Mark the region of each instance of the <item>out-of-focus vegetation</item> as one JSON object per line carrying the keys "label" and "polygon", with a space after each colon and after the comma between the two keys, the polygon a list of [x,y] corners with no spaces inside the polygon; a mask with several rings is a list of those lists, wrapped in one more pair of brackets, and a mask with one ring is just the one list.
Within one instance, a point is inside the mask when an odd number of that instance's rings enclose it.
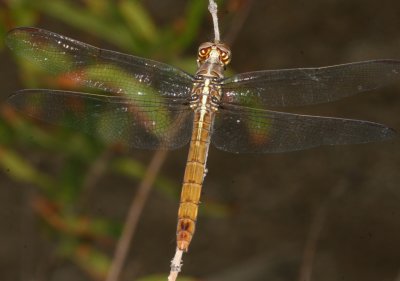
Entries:
{"label": "out-of-focus vegetation", "polygon": [[[199,214],[213,216],[200,219],[191,251],[184,259],[183,273],[190,272],[209,280],[301,280],[301,268],[313,273],[309,280],[397,280],[400,242],[399,175],[400,160],[399,140],[383,143],[323,148],[287,154],[248,156],[211,151],[202,208]],[[129,204],[115,201],[132,195],[143,176],[147,165],[113,146],[108,147],[94,139],[70,130],[33,123],[14,112],[2,102],[0,114],[0,173],[4,182],[0,183],[1,206],[2,234],[0,280],[31,280],[38,269],[54,275],[64,269],[79,271],[79,281],[103,277],[110,262],[112,251],[121,232],[123,215]],[[236,10],[243,10],[239,4],[252,0],[229,0],[220,5],[221,34],[223,39],[233,30],[234,37],[232,66],[241,72],[265,69],[323,66],[364,60],[400,57],[398,35],[400,1],[381,1],[350,0],[342,1],[254,1],[244,24],[229,6],[236,4]],[[18,58],[10,65],[13,54],[5,49],[3,38],[6,32],[15,26],[38,26],[91,44],[169,63],[191,72],[195,65],[194,58],[184,54],[193,54],[197,44],[191,45],[193,40],[206,39],[212,32],[204,1],[168,0],[174,3],[183,3],[184,7],[161,5],[165,0],[132,1],[76,0],[7,0],[0,3],[0,45],[7,71],[2,73],[2,94],[4,98],[18,88],[59,88],[57,81]],[[164,273],[168,270],[169,248],[173,255],[175,213],[182,171],[172,180],[170,165],[167,174],[158,176],[148,209],[135,237],[125,271],[130,276],[139,276],[146,280],[165,280],[165,276],[146,275],[150,272]],[[400,96],[398,87],[394,86],[340,101],[310,108],[298,109],[301,113],[364,119],[386,124],[398,130],[400,126],[399,114]],[[227,208],[221,201],[234,207],[234,215],[226,216]],[[243,23],[239,33],[231,23],[238,19]],[[8,272],[25,277],[2,278]],[[35,213],[35,220],[27,209],[28,201]],[[172,164],[181,154],[177,153],[167,161]],[[128,182],[125,188],[112,181]],[[14,79],[17,75],[22,85],[16,86]],[[156,20],[168,22],[162,25],[150,22]],[[168,206],[158,218],[163,203]],[[38,280],[60,280],[49,276]],[[122,221],[110,221],[110,217],[119,217]],[[167,15],[167,21],[154,11]],[[200,23],[205,29],[198,34]],[[210,200],[218,202],[211,207]],[[171,231],[162,231],[170,225]],[[137,17],[131,16],[133,9]]]}
{"label": "out-of-focus vegetation", "polygon": [[[120,149],[112,145],[107,146],[95,139],[64,128],[50,128],[26,119],[15,112],[4,102],[1,106],[0,129],[0,165],[13,180],[35,186],[39,191],[32,197],[32,208],[56,245],[57,256],[72,261],[93,278],[99,280],[104,278],[109,267],[114,244],[121,232],[122,225],[101,217],[94,217],[85,213],[88,197],[102,174],[111,173],[132,179],[132,186],[142,179],[147,165],[128,156],[114,155]],[[201,0],[188,1],[183,16],[165,26],[158,27],[140,1],[126,0],[119,1],[101,0],[68,1],[64,0],[41,1],[8,0],[0,6],[0,48],[5,49],[4,40],[7,30],[20,26],[36,26],[44,17],[59,22],[74,29],[76,33],[89,34],[119,49],[140,56],[152,58],[171,63],[188,71],[193,71],[195,67],[195,57],[182,59],[182,54],[195,38],[207,11],[207,1]],[[23,59],[15,57],[19,72],[19,78],[27,88],[56,88],[60,85],[46,73],[28,63]],[[180,182],[160,175],[154,184],[158,190],[168,197],[178,198]],[[56,168],[43,170],[35,166],[28,152],[33,150],[45,157],[50,155],[55,161]],[[223,205],[213,204],[203,213],[214,216],[223,216],[227,210]],[[151,276],[140,280],[164,280],[165,276]]]}

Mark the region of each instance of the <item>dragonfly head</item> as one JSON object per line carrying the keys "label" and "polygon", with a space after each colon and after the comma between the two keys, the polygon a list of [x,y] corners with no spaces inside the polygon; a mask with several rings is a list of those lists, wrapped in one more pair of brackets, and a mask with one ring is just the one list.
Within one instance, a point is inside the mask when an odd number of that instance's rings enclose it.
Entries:
{"label": "dragonfly head", "polygon": [[225,67],[230,62],[231,58],[231,52],[229,48],[226,44],[219,42],[206,42],[202,44],[201,44],[198,51],[198,59],[197,59],[199,66],[200,66],[206,62],[213,63],[218,63]]}

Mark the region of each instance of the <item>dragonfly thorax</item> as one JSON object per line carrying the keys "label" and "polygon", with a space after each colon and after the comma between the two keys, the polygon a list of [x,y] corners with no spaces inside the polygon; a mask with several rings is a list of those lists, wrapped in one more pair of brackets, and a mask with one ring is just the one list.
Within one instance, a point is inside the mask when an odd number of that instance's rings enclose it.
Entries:
{"label": "dragonfly thorax", "polygon": [[190,107],[194,110],[201,109],[209,111],[217,111],[218,109],[221,98],[221,88],[219,83],[209,78],[204,78],[193,84],[190,103]]}
{"label": "dragonfly thorax", "polygon": [[197,62],[199,67],[196,73],[196,77],[205,77],[215,79],[221,79],[224,77],[223,73],[227,64],[229,64],[231,57],[231,52],[228,46],[222,43],[218,42],[206,42],[201,44],[199,48]]}

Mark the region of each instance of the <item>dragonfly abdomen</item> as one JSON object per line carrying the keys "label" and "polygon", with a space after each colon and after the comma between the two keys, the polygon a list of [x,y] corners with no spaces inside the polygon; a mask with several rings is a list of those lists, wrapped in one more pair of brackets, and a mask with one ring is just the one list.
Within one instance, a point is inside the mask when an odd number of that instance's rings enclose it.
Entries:
{"label": "dragonfly abdomen", "polygon": [[210,133],[213,116],[213,111],[200,109],[195,111],[193,130],[183,182],[180,205],[178,213],[177,238],[177,247],[183,251],[187,251],[195,230],[195,226],[203,181],[206,173],[206,163],[210,141]]}

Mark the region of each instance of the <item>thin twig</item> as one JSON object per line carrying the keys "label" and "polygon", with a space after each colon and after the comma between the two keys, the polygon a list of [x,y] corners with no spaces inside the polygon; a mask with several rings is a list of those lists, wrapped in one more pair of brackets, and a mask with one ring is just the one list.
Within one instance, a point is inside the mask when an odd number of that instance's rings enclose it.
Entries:
{"label": "thin twig", "polygon": [[245,3],[243,8],[240,8],[240,12],[236,15],[235,16],[231,24],[230,25],[229,30],[225,36],[224,37],[224,43],[225,43],[231,46],[237,37],[238,34],[242,28],[248,16],[252,6],[253,2],[253,0],[246,0],[246,3]]}
{"label": "thin twig", "polygon": [[137,225],[145,203],[146,202],[152,186],[157,175],[162,165],[166,158],[167,154],[167,150],[160,150],[155,153],[147,169],[143,180],[139,186],[137,193],[132,202],[127,216],[122,234],[118,242],[114,256],[106,281],[118,281],[127,256],[128,251],[131,246],[131,242]]}
{"label": "thin twig", "polygon": [[324,225],[326,217],[327,210],[327,206],[326,202],[320,206],[315,215],[311,224],[303,255],[302,264],[300,268],[299,281],[310,281],[311,277],[312,269],[317,248],[317,243]]}
{"label": "thin twig", "polygon": [[400,281],[400,271],[397,276],[394,281]]}
{"label": "thin twig", "polygon": [[302,263],[300,267],[299,276],[299,281],[311,281],[311,277],[314,261],[315,256],[317,249],[317,243],[325,223],[329,206],[329,204],[333,199],[338,197],[344,193],[345,189],[345,184],[337,184],[331,191],[328,197],[319,207],[316,212],[312,222],[310,226],[309,232],[304,251],[303,256]]}
{"label": "thin twig", "polygon": [[170,274],[168,277],[168,281],[174,281],[176,280],[178,275],[181,270],[182,264],[182,259],[183,251],[178,248],[176,248],[175,256],[174,257],[171,262],[171,269]]}
{"label": "thin twig", "polygon": [[213,0],[209,0],[209,4],[208,9],[213,19],[214,33],[215,37],[214,38],[215,43],[220,41],[220,35],[218,19],[218,14],[217,16],[218,11],[218,7],[215,1]]}
{"label": "thin twig", "polygon": [[83,190],[78,206],[79,209],[84,209],[87,204],[88,199],[92,191],[98,182],[99,182],[107,167],[107,163],[108,163],[112,155],[111,151],[113,150],[108,146],[99,156],[95,161],[90,167],[84,179],[83,186]]}

